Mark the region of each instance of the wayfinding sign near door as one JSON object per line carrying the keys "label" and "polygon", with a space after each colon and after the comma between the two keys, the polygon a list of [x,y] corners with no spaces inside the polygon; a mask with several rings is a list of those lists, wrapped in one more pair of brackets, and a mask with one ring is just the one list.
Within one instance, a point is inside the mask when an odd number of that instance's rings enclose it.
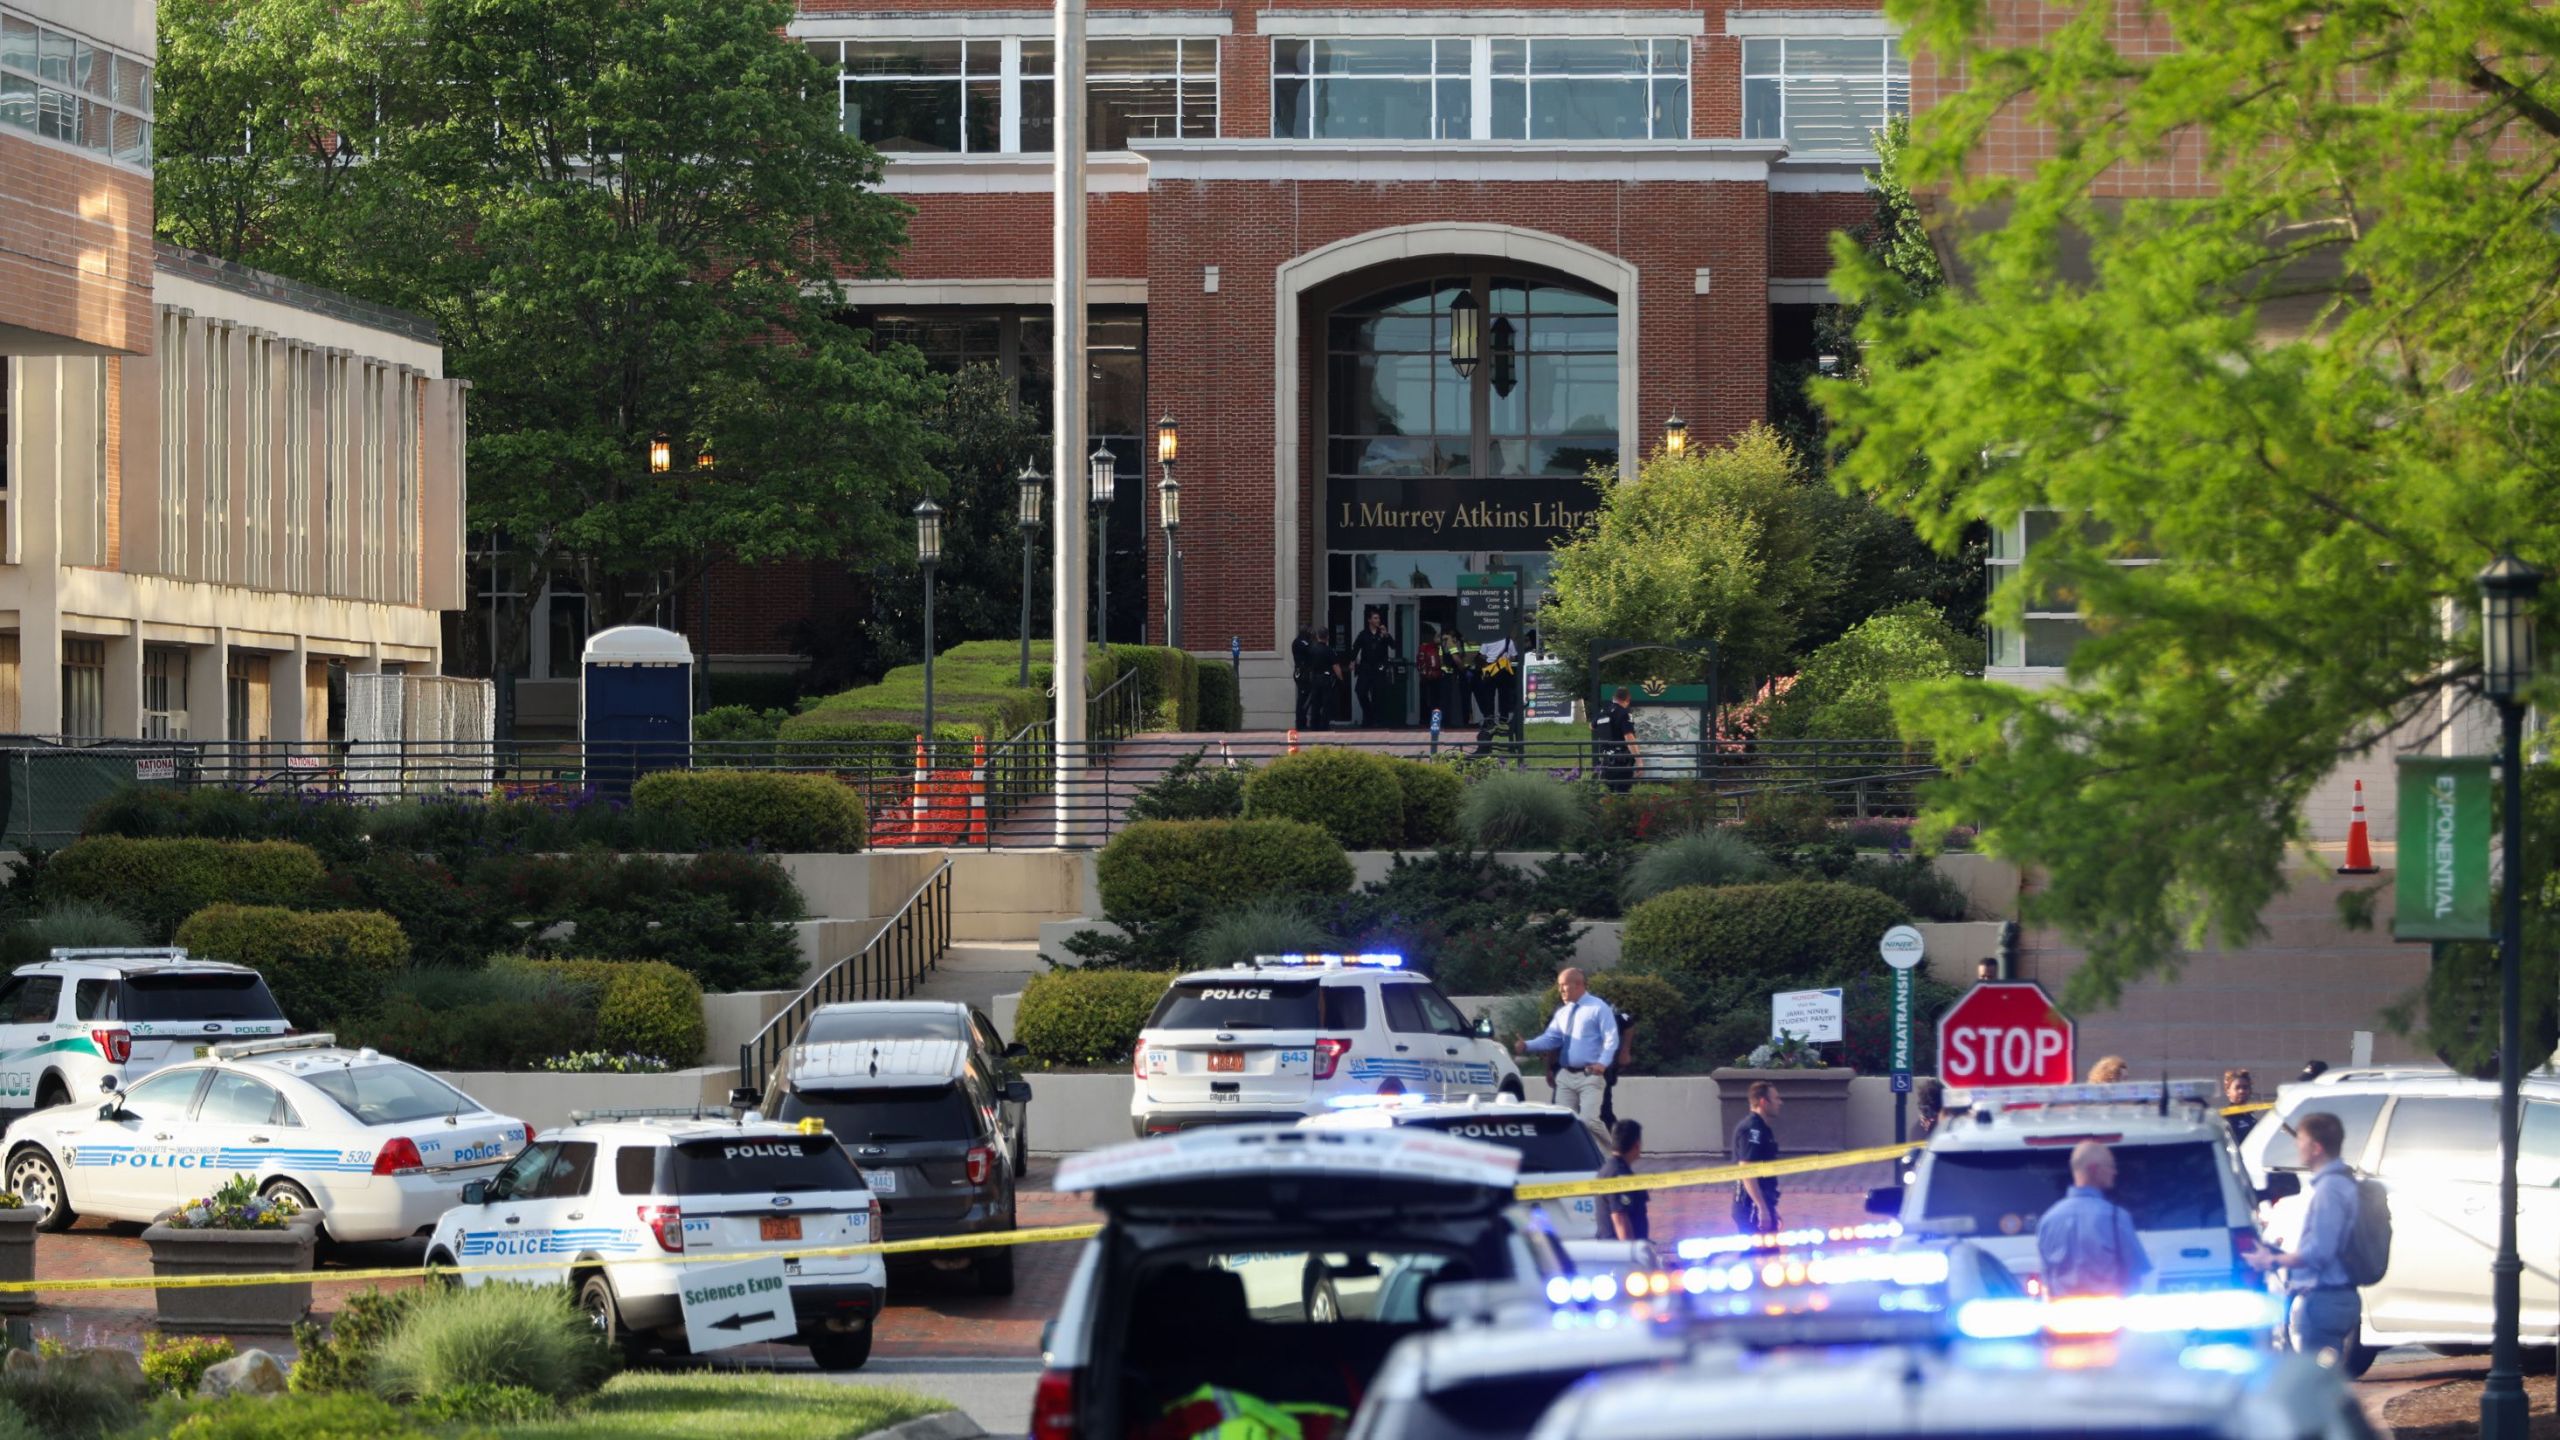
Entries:
{"label": "wayfinding sign near door", "polygon": [[1466,643],[1479,646],[1505,637],[1516,596],[1517,573],[1504,571],[1491,572],[1466,572],[1458,576],[1457,610],[1459,627]]}
{"label": "wayfinding sign near door", "polygon": [[1950,1087],[1971,1087],[2069,1084],[2075,1076],[2075,1025],[2055,1005],[2040,985],[2030,982],[1978,983],[1944,1013],[1939,1023],[1938,1076]]}

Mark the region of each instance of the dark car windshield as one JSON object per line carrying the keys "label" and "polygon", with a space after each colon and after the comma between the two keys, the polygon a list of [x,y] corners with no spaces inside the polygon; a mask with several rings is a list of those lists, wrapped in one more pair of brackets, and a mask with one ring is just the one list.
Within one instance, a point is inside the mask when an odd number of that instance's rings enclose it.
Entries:
{"label": "dark car windshield", "polygon": [[854,1041],[943,1040],[956,1042],[965,1038],[962,1020],[956,1012],[939,1010],[850,1008],[841,1010],[823,1009],[811,1017],[797,1043],[810,1045]]}
{"label": "dark car windshield", "polygon": [[1597,1172],[1603,1161],[1591,1131],[1573,1116],[1553,1113],[1506,1115],[1497,1110],[1481,1115],[1458,1115],[1421,1118],[1406,1122],[1410,1126],[1501,1146],[1521,1154],[1523,1174],[1582,1173]]}
{"label": "dark car windshield", "polygon": [[1166,1030],[1315,1030],[1327,1023],[1319,984],[1313,980],[1247,979],[1178,982],[1160,999],[1146,1028]]}
{"label": "dark car windshield", "polygon": [[[2069,1145],[2057,1145],[2026,1150],[1982,1152],[1942,1150],[1929,1152],[1924,1220],[1956,1223],[1949,1228],[1980,1236],[2031,1233],[2043,1212],[2070,1188]],[[2158,1144],[2119,1144],[2111,1147],[2119,1175],[2109,1197],[2125,1208],[2141,1230],[2220,1228],[2228,1225],[2220,1166],[2221,1147],[2203,1140]]]}
{"label": "dark car windshield", "polygon": [[832,1134],[859,1143],[887,1144],[912,1141],[978,1139],[976,1110],[957,1081],[937,1085],[851,1088],[828,1090],[791,1090],[784,1095],[777,1118],[788,1122],[816,1116]]}
{"label": "dark car windshield", "polygon": [[482,1110],[481,1105],[427,1073],[400,1062],[388,1061],[374,1064],[299,1072],[299,1077],[324,1094],[364,1125],[395,1124]]}
{"label": "dark car windshield", "polygon": [[139,1023],[284,1021],[283,1015],[261,975],[214,972],[127,976],[122,983],[118,1019]]}
{"label": "dark car windshield", "polygon": [[811,1136],[763,1136],[689,1142],[668,1148],[660,1162],[659,1193],[679,1195],[789,1194],[859,1190],[864,1186],[854,1165],[833,1135]]}

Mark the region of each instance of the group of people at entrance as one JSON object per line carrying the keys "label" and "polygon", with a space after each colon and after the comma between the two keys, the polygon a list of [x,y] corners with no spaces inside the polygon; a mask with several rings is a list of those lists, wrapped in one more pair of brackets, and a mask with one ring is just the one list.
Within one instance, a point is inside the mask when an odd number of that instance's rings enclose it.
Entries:
{"label": "group of people at entrance", "polygon": [[1436,711],[1446,729],[1459,729],[1471,723],[1471,715],[1496,724],[1508,720],[1519,703],[1521,646],[1501,637],[1476,646],[1467,646],[1455,631],[1426,626],[1416,654],[1409,663],[1417,685],[1420,713],[1407,720],[1398,691],[1408,662],[1382,611],[1374,608],[1367,613],[1362,629],[1342,647],[1323,631],[1302,625],[1292,646],[1296,728],[1309,731],[1330,729],[1346,687],[1357,706],[1357,721],[1363,728],[1382,728],[1409,723],[1427,724]]}

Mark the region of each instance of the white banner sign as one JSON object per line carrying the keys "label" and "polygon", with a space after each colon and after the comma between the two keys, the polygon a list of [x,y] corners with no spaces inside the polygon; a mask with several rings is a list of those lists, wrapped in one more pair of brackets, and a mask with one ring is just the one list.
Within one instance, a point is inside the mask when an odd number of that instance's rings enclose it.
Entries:
{"label": "white banner sign", "polygon": [[722,1265],[681,1268],[679,1279],[680,1307],[689,1345],[694,1352],[788,1339],[798,1331],[782,1256]]}
{"label": "white banner sign", "polygon": [[1840,1043],[1843,1039],[1843,993],[1840,988],[1776,993],[1773,997],[1772,1039],[1788,1034],[1815,1043]]}

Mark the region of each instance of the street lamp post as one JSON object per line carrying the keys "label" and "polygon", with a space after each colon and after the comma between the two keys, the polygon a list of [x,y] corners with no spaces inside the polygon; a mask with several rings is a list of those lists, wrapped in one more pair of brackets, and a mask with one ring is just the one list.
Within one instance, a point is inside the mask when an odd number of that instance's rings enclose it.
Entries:
{"label": "street lamp post", "polygon": [[1687,423],[1676,412],[1667,418],[1664,424],[1663,452],[1674,460],[1685,455],[1688,433]]}
{"label": "street lamp post", "polygon": [[1181,558],[1178,535],[1180,520],[1180,487],[1174,476],[1177,447],[1177,427],[1174,417],[1168,413],[1160,419],[1158,430],[1158,456],[1163,475],[1159,486],[1160,504],[1160,522],[1165,534],[1167,566],[1167,644],[1176,650],[1182,646],[1181,609]]}
{"label": "street lamp post", "polygon": [[916,525],[917,557],[923,583],[924,610],[923,705],[923,732],[929,748],[934,740],[934,684],[935,642],[934,573],[939,561],[942,545],[941,508],[927,496],[913,510]]}
{"label": "street lamp post", "polygon": [[2480,574],[2484,692],[2498,710],[2501,723],[2504,876],[2500,946],[2502,987],[2499,1054],[2499,1245],[2493,1265],[2493,1328],[2491,1364],[2481,1397],[2480,1430],[2483,1440],[2524,1440],[2528,1423],[2527,1401],[2521,1383],[2517,1168],[2522,1070],[2522,894],[2525,887],[2521,737],[2526,693],[2538,661],[2535,606],[2543,574],[2511,554],[2503,554]]}
{"label": "street lamp post", "polygon": [[1032,595],[1035,575],[1034,560],[1037,534],[1041,526],[1044,501],[1045,479],[1034,462],[1025,465],[1018,478],[1018,520],[1023,540],[1023,568],[1021,614],[1021,646],[1018,688],[1029,688],[1032,629]]}
{"label": "street lamp post", "polygon": [[1116,493],[1116,459],[1105,445],[1099,444],[1089,458],[1091,503],[1094,511],[1098,551],[1096,566],[1097,595],[1094,634],[1096,643],[1108,645],[1108,515]]}
{"label": "street lamp post", "polygon": [[[698,687],[697,714],[711,709],[711,660],[710,649],[712,602],[712,568],[716,561],[716,551],[708,548],[697,585],[702,640],[698,663]],[[694,463],[694,470],[708,478],[716,463],[713,452],[707,447],[698,453]]]}

